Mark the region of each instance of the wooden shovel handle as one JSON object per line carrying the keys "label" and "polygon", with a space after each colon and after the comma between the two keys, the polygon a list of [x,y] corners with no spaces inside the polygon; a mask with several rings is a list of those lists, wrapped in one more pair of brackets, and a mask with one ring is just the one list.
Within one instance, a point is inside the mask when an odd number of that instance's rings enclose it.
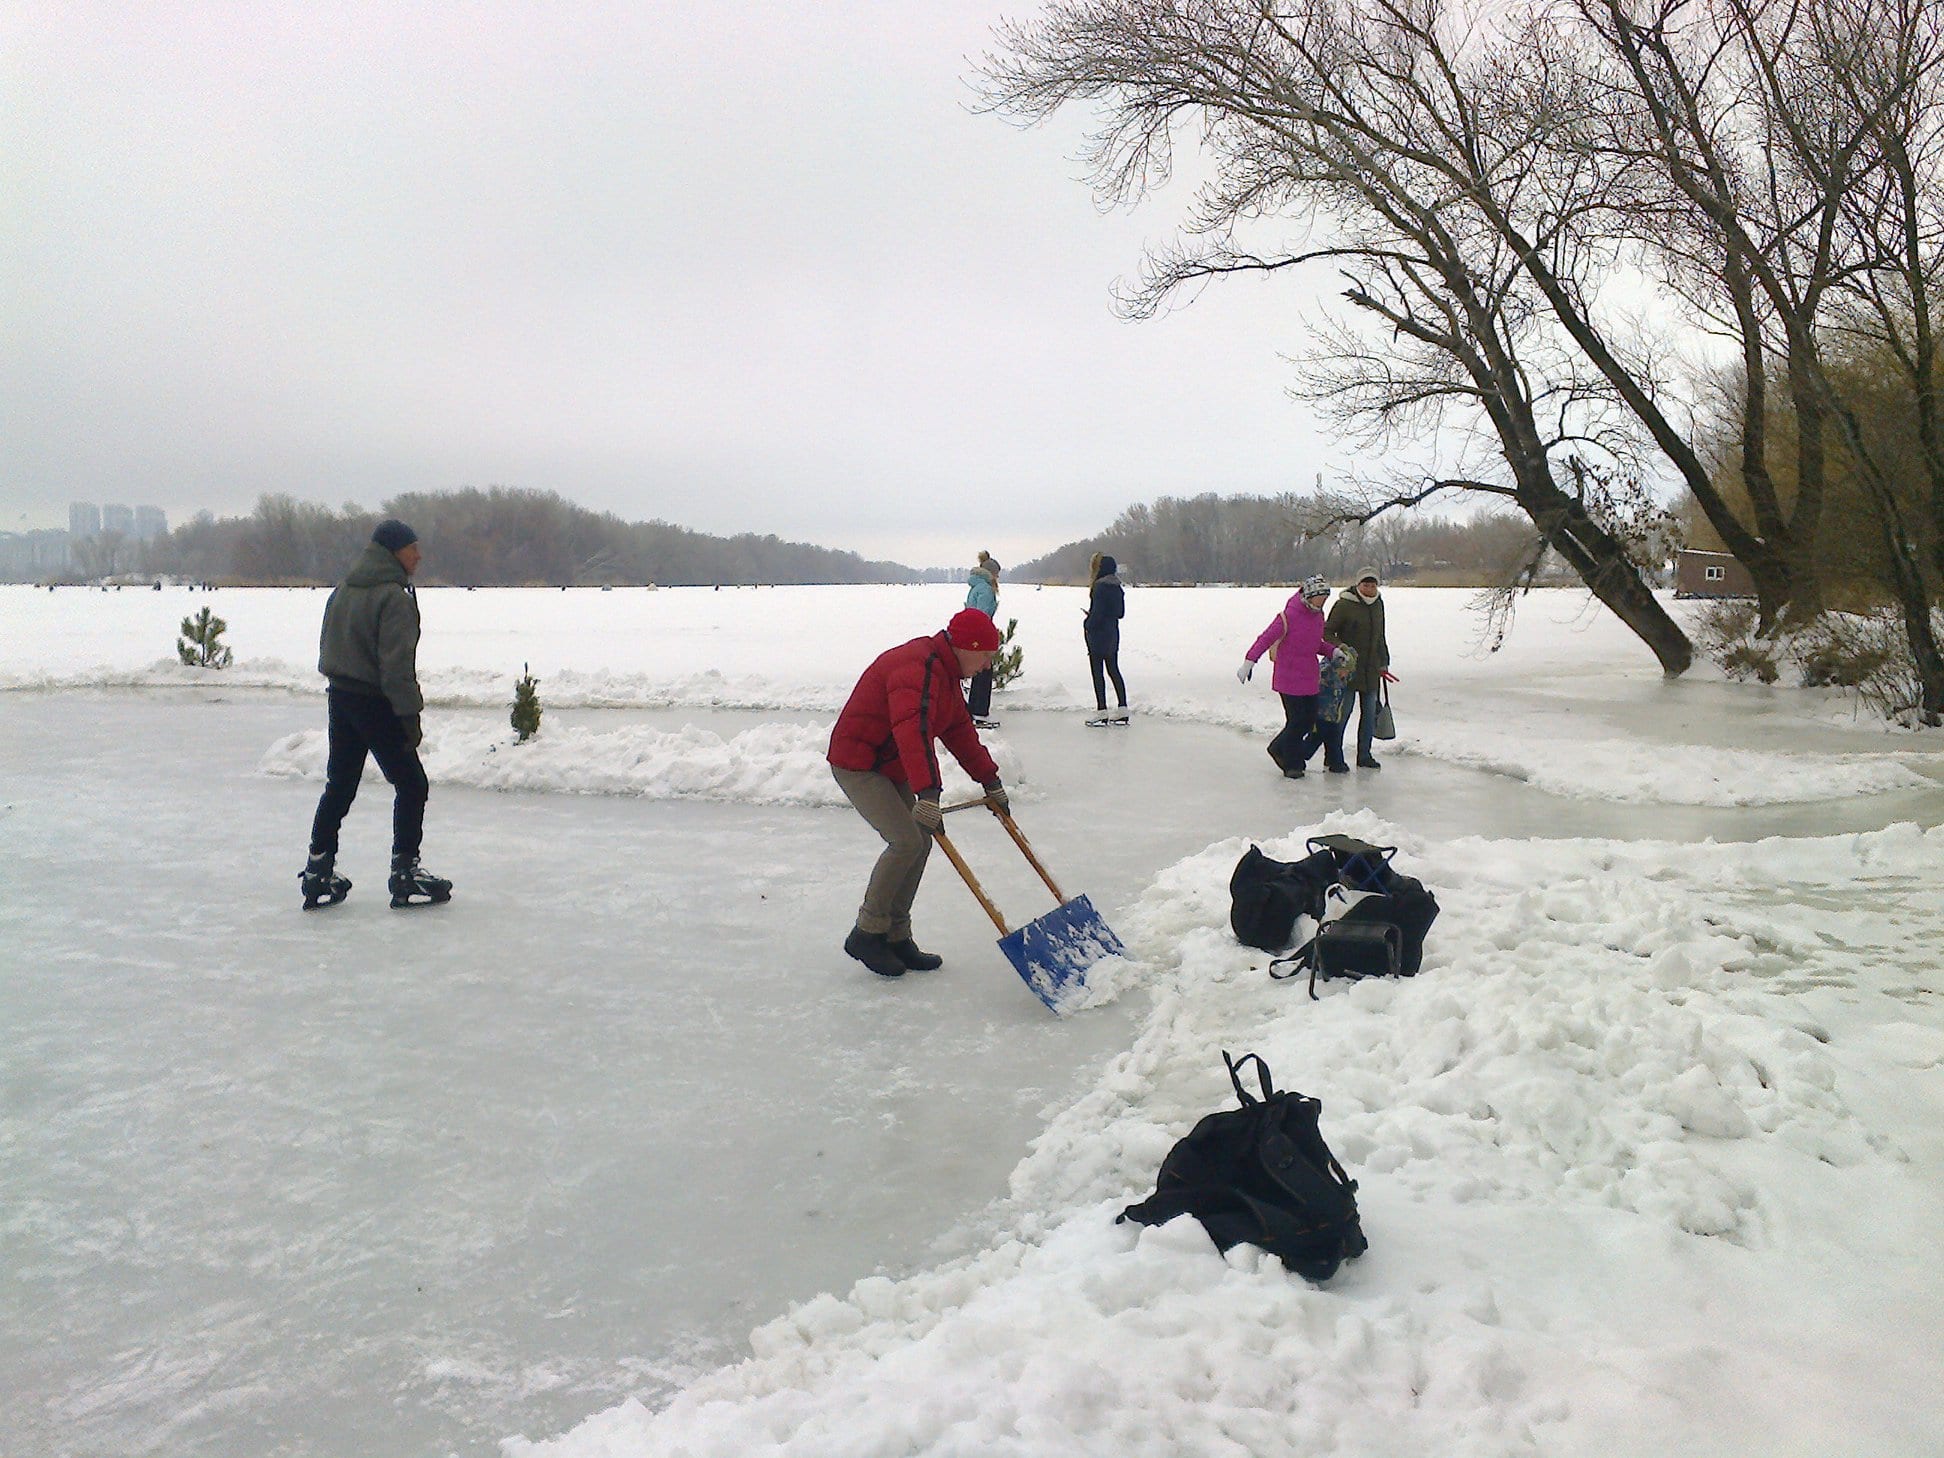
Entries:
{"label": "wooden shovel handle", "polygon": [[933,833],[934,838],[998,929],[1002,937],[1011,933],[999,911],[983,890],[967,864],[946,835],[941,830]]}
{"label": "wooden shovel handle", "polygon": [[997,817],[1055,898],[1056,903],[1064,904],[1067,899],[1036,855],[1009,813],[999,812]]}
{"label": "wooden shovel handle", "polygon": [[[994,811],[995,814],[1032,867],[1052,893],[1057,903],[1064,904],[1067,899],[1037,856],[1009,813]],[[955,851],[946,843],[947,853],[960,868],[962,874],[997,922],[1001,920],[983,895]],[[990,807],[990,801],[984,797],[941,807],[941,815],[973,808]],[[944,842],[942,834],[938,838]]]}

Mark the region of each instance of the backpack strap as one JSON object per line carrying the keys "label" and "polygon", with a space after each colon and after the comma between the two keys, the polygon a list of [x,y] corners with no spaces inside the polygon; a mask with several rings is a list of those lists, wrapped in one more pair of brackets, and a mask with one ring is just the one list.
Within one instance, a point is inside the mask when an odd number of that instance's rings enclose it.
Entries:
{"label": "backpack strap", "polygon": [[[1288,980],[1301,976],[1315,944],[1314,936],[1299,947],[1272,959],[1268,968],[1272,980]],[[1276,969],[1287,964],[1291,970],[1283,972]]]}
{"label": "backpack strap", "polygon": [[1239,1100],[1245,1108],[1255,1104],[1259,1101],[1242,1087],[1240,1068],[1253,1061],[1257,1066],[1257,1074],[1263,1101],[1274,1097],[1271,1074],[1265,1062],[1257,1054],[1247,1054],[1237,1061],[1224,1049],[1223,1057]]}

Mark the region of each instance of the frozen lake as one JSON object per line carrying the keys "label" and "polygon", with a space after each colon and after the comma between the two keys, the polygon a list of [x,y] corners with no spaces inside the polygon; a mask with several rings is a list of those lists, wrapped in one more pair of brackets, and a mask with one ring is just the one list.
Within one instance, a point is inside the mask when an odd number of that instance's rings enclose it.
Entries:
{"label": "frozen lake", "polygon": [[[458,884],[451,907],[403,916],[383,905],[387,790],[373,771],[347,825],[343,867],[358,886],[342,908],[301,916],[294,884],[317,783],[259,773],[266,748],[323,720],[316,696],[214,687],[0,693],[0,1089],[0,1392],[0,1451],[9,1454],[492,1455],[505,1435],[550,1436],[631,1394],[653,1407],[700,1372],[746,1356],[748,1330],[812,1294],[976,1250],[1002,1220],[1009,1175],[1053,1111],[1090,1087],[1145,1013],[1145,993],[1062,1021],[1046,1015],[992,947],[992,927],[940,858],[918,903],[920,938],[949,958],[941,973],[880,984],[838,950],[875,844],[846,807],[494,792],[435,782],[425,859]],[[1944,808],[1927,758],[1904,789],[1738,806],[1559,798],[1515,777],[1402,751],[1382,773],[1282,782],[1267,772],[1260,733],[1180,717],[1091,732],[1055,705],[1005,713],[1003,749],[1025,772],[1020,821],[1069,891],[1088,890],[1110,921],[1140,900],[1159,871],[1230,836],[1264,840],[1359,806],[1426,837],[1744,839],[1938,823]],[[550,709],[548,729],[706,728],[727,738],[764,722],[828,726],[822,712],[643,707]],[[961,842],[1015,920],[1045,906],[995,827],[963,828]],[[1667,687],[1645,676],[1585,715],[1653,720]],[[1685,708],[1706,720],[1735,689],[1679,685]],[[445,726],[503,724],[503,710],[454,705],[435,711]],[[1864,733],[1795,726],[1795,737],[1845,754]],[[1772,748],[1792,735],[1756,712],[1741,731]]]}

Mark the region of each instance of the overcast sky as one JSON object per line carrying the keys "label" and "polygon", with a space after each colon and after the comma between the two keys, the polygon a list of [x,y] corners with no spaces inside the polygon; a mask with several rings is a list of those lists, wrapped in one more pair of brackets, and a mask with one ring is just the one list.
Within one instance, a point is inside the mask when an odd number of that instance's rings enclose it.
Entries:
{"label": "overcast sky", "polygon": [[1032,0],[845,0],[686,4],[88,3],[0,0],[0,529],[65,525],[71,499],[240,514],[264,491],[372,508],[392,493],[499,484],[545,490],[628,519],[662,518],[714,533],[770,532],[926,566],[967,562],[981,546],[1013,563],[1104,527],[1127,504],[1163,494],[1304,489],[1340,458],[1287,390],[1307,302],[1286,282],[1237,278],[1158,322],[1115,318],[1109,289],[1175,228],[1179,191],[1131,213],[1099,213],[1075,161],[1081,119],[1032,131],[971,112],[968,79],[1001,17],[1031,14]]}

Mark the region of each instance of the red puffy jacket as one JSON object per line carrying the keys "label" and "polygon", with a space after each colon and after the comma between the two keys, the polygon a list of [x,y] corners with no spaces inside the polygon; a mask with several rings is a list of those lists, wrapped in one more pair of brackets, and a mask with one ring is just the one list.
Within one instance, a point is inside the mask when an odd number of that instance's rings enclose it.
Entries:
{"label": "red puffy jacket", "polygon": [[835,723],[826,759],[835,767],[857,771],[875,770],[921,794],[943,786],[934,741],[941,739],[970,777],[982,785],[1000,777],[996,763],[980,742],[962,691],[956,656],[945,632],[914,640],[882,653],[863,673]]}

